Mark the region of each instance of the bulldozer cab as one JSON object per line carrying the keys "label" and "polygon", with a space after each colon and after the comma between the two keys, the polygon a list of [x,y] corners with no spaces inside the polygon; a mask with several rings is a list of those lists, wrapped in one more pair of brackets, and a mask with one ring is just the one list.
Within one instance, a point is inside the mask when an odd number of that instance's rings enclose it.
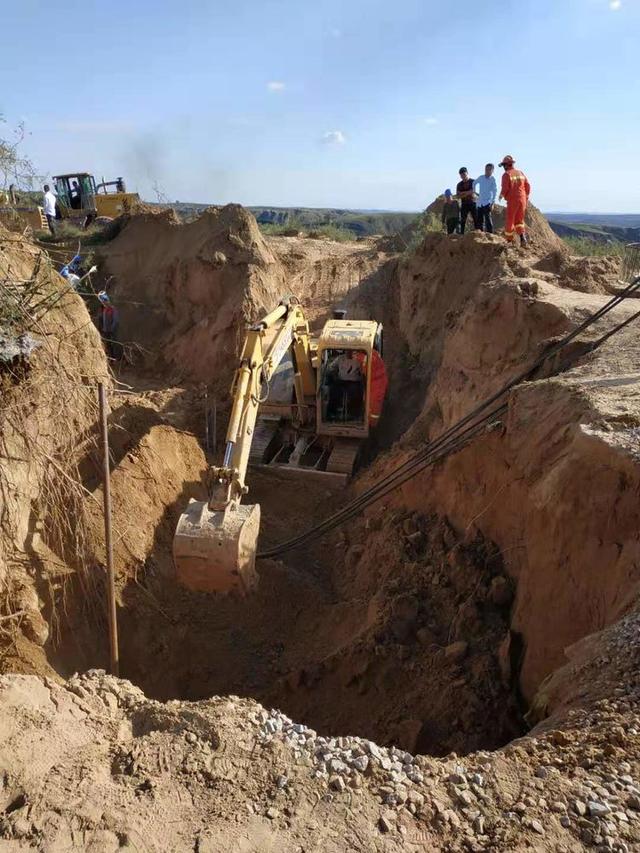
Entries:
{"label": "bulldozer cab", "polygon": [[88,216],[94,217],[97,213],[96,204],[96,187],[93,175],[86,173],[72,173],[53,177],[54,186],[62,219],[84,218]]}
{"label": "bulldozer cab", "polygon": [[327,435],[365,438],[369,435],[370,413],[371,367],[373,349],[381,350],[382,327],[376,321],[328,320],[318,341],[317,356],[317,391],[319,404],[317,408],[317,435]]}

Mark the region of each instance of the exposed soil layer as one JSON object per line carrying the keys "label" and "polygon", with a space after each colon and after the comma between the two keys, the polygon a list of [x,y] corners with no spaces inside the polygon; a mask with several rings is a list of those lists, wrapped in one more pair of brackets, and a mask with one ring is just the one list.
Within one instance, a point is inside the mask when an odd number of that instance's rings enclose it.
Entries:
{"label": "exposed soil layer", "polygon": [[[250,498],[263,506],[261,545],[273,545],[319,521],[532,363],[550,344],[603,304],[620,271],[612,261],[572,287],[578,268],[532,219],[533,251],[522,252],[492,235],[428,236],[414,254],[394,257],[374,241],[341,245],[292,238],[264,241],[247,213],[232,205],[182,227],[164,217],[132,216],[111,247],[107,264],[114,295],[123,305],[123,333],[153,356],[125,373],[130,389],[109,387],[112,485],[123,675],[144,689],[96,673],[55,683],[107,660],[102,609],[104,561],[94,382],[106,376],[106,361],[80,298],[69,292],[35,331],[46,343],[24,369],[4,371],[2,492],[9,498],[2,516],[0,662],[4,671],[34,674],[0,678],[1,837],[19,849],[334,850],[580,850],[587,846],[631,851],[640,839],[640,762],[637,649],[640,352],[632,326],[590,353],[596,339],[635,309],[626,304],[575,342],[565,361],[557,360],[510,392],[507,413],[492,429],[433,470],[424,472],[338,533],[280,561],[259,561],[259,590],[247,600],[190,593],[175,583],[170,550],[176,519],[190,497],[203,498],[202,386],[168,387],[167,376],[188,375],[222,396],[243,322],[274,306],[285,287],[308,302],[316,328],[338,300],[355,315],[384,321],[391,388],[380,445],[388,447],[344,494],[273,472],[252,471]],[[33,276],[39,253],[14,237],[1,247],[5,273],[17,281]],[[41,274],[63,295],[63,282],[45,265]]]}

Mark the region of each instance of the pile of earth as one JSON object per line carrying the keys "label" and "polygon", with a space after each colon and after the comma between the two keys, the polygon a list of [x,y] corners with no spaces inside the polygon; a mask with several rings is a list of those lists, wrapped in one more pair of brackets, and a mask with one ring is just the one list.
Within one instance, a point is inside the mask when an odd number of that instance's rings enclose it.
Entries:
{"label": "pile of earth", "polygon": [[132,350],[137,350],[141,362],[155,378],[162,376],[201,382],[226,391],[232,375],[232,366],[246,323],[274,308],[285,293],[283,270],[265,242],[252,216],[237,204],[221,208],[210,208],[194,221],[182,225],[172,213],[129,215],[118,236],[103,249],[100,265],[102,281],[120,311],[119,338]]}

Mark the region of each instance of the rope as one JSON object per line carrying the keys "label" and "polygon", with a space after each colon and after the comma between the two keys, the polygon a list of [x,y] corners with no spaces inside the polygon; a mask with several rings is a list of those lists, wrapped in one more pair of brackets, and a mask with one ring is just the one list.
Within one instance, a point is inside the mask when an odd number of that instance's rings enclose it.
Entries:
{"label": "rope", "polygon": [[[554,357],[582,332],[607,314],[640,288],[640,275],[623,290],[538,357],[532,365],[518,374],[501,388],[439,436],[416,453],[386,476],[340,510],[300,535],[259,553],[257,558],[273,558],[317,539],[359,514],[365,509],[405,483],[427,467],[434,465],[466,446],[471,440],[484,431],[507,410],[507,402],[502,400],[515,386],[532,378],[540,367]],[[591,351],[639,316],[638,312],[617,325],[592,345]]]}

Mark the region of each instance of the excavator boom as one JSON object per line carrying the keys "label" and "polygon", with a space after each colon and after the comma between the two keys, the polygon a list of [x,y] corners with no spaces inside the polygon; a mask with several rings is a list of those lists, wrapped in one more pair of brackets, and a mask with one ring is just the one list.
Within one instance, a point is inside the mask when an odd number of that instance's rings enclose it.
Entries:
{"label": "excavator boom", "polygon": [[173,542],[173,552],[178,580],[190,589],[209,592],[249,591],[256,583],[255,558],[260,522],[260,505],[241,505],[241,499],[248,490],[245,479],[259,406],[271,378],[286,353],[293,348],[298,365],[300,393],[315,394],[314,374],[309,354],[309,327],[298,301],[292,298],[280,303],[277,308],[249,329],[232,387],[233,403],[227,432],[223,465],[209,469],[207,502],[191,501],[179,520]]}

